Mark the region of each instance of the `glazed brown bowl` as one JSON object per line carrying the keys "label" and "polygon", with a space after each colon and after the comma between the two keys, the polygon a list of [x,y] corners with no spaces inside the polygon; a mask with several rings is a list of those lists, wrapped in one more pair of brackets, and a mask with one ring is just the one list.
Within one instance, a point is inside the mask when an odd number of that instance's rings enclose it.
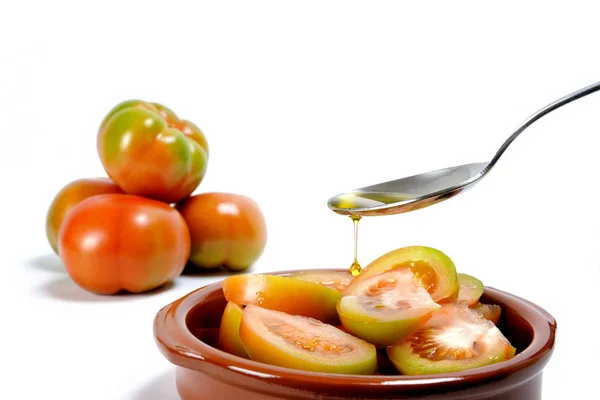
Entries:
{"label": "glazed brown bowl", "polygon": [[[226,304],[220,281],[194,291],[166,306],[157,313],[154,323],[154,333],[159,349],[168,360],[177,366],[176,379],[178,393],[183,400],[220,399],[248,400],[263,399],[421,399],[484,400],[532,400],[541,399],[543,369],[551,357],[555,340],[556,323],[553,317],[542,308],[526,300],[494,288],[486,288],[481,301],[502,306],[502,316],[498,326],[517,350],[517,355],[511,360],[463,372],[421,376],[375,375],[366,376],[314,373],[273,366],[238,357],[220,350],[216,346],[221,316]],[[297,271],[270,273],[284,276]]]}

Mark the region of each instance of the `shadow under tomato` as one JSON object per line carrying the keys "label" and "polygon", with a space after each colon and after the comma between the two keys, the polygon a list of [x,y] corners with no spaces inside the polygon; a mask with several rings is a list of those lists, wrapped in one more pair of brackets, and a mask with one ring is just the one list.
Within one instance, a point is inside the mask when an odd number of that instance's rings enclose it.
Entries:
{"label": "shadow under tomato", "polygon": [[168,371],[154,377],[150,380],[142,387],[135,391],[131,396],[127,397],[128,400],[179,400],[180,398],[177,392],[175,377],[175,369],[173,368]]}
{"label": "shadow under tomato", "polygon": [[35,269],[44,271],[57,273],[66,274],[66,271],[63,264],[58,255],[53,253],[42,256],[40,256],[30,259],[25,264]]}
{"label": "shadow under tomato", "polygon": [[68,277],[64,277],[44,284],[38,289],[39,292],[51,298],[68,301],[83,302],[103,302],[128,301],[137,300],[166,292],[176,285],[172,282],[168,283],[160,287],[150,291],[142,293],[136,293],[122,292],[112,295],[105,295],[97,294],[87,291],[76,284]]}

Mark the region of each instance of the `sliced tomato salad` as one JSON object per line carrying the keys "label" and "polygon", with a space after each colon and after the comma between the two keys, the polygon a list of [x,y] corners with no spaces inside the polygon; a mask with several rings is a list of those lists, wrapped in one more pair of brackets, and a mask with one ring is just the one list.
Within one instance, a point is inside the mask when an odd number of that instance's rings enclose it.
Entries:
{"label": "sliced tomato salad", "polygon": [[467,370],[505,361],[513,358],[517,351],[499,328],[501,305],[483,303],[485,287],[477,277],[457,272],[453,261],[440,250],[422,246],[411,246],[394,250],[378,258],[367,266],[357,278],[346,271],[326,270],[311,270],[299,271],[286,276],[263,274],[247,274],[228,277],[223,283],[223,291],[227,302],[220,326],[218,346],[221,350],[259,362],[298,370],[337,374],[384,375],[402,374],[406,375],[439,374]]}

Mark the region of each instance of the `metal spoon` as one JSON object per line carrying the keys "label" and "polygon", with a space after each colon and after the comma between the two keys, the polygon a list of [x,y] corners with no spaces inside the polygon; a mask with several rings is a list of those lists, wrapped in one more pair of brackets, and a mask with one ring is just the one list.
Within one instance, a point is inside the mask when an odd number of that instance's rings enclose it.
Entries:
{"label": "metal spoon", "polygon": [[328,207],[335,212],[344,215],[369,216],[398,214],[422,208],[450,198],[473,186],[483,178],[493,167],[508,147],[526,128],[545,115],[573,101],[600,90],[600,81],[563,97],[549,104],[532,115],[522,123],[502,145],[490,162],[473,163],[441,169],[357,189],[350,192],[337,195],[328,200]]}

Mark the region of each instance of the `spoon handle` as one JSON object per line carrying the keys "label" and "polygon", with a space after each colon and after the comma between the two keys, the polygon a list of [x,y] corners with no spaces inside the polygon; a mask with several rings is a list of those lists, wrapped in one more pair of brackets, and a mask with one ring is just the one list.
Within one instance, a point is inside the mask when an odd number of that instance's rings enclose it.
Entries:
{"label": "spoon handle", "polygon": [[600,90],[600,81],[591,85],[576,91],[561,98],[547,105],[539,110],[524,121],[501,146],[493,158],[488,164],[483,172],[485,174],[492,168],[508,147],[526,128],[547,114],[573,101]]}

